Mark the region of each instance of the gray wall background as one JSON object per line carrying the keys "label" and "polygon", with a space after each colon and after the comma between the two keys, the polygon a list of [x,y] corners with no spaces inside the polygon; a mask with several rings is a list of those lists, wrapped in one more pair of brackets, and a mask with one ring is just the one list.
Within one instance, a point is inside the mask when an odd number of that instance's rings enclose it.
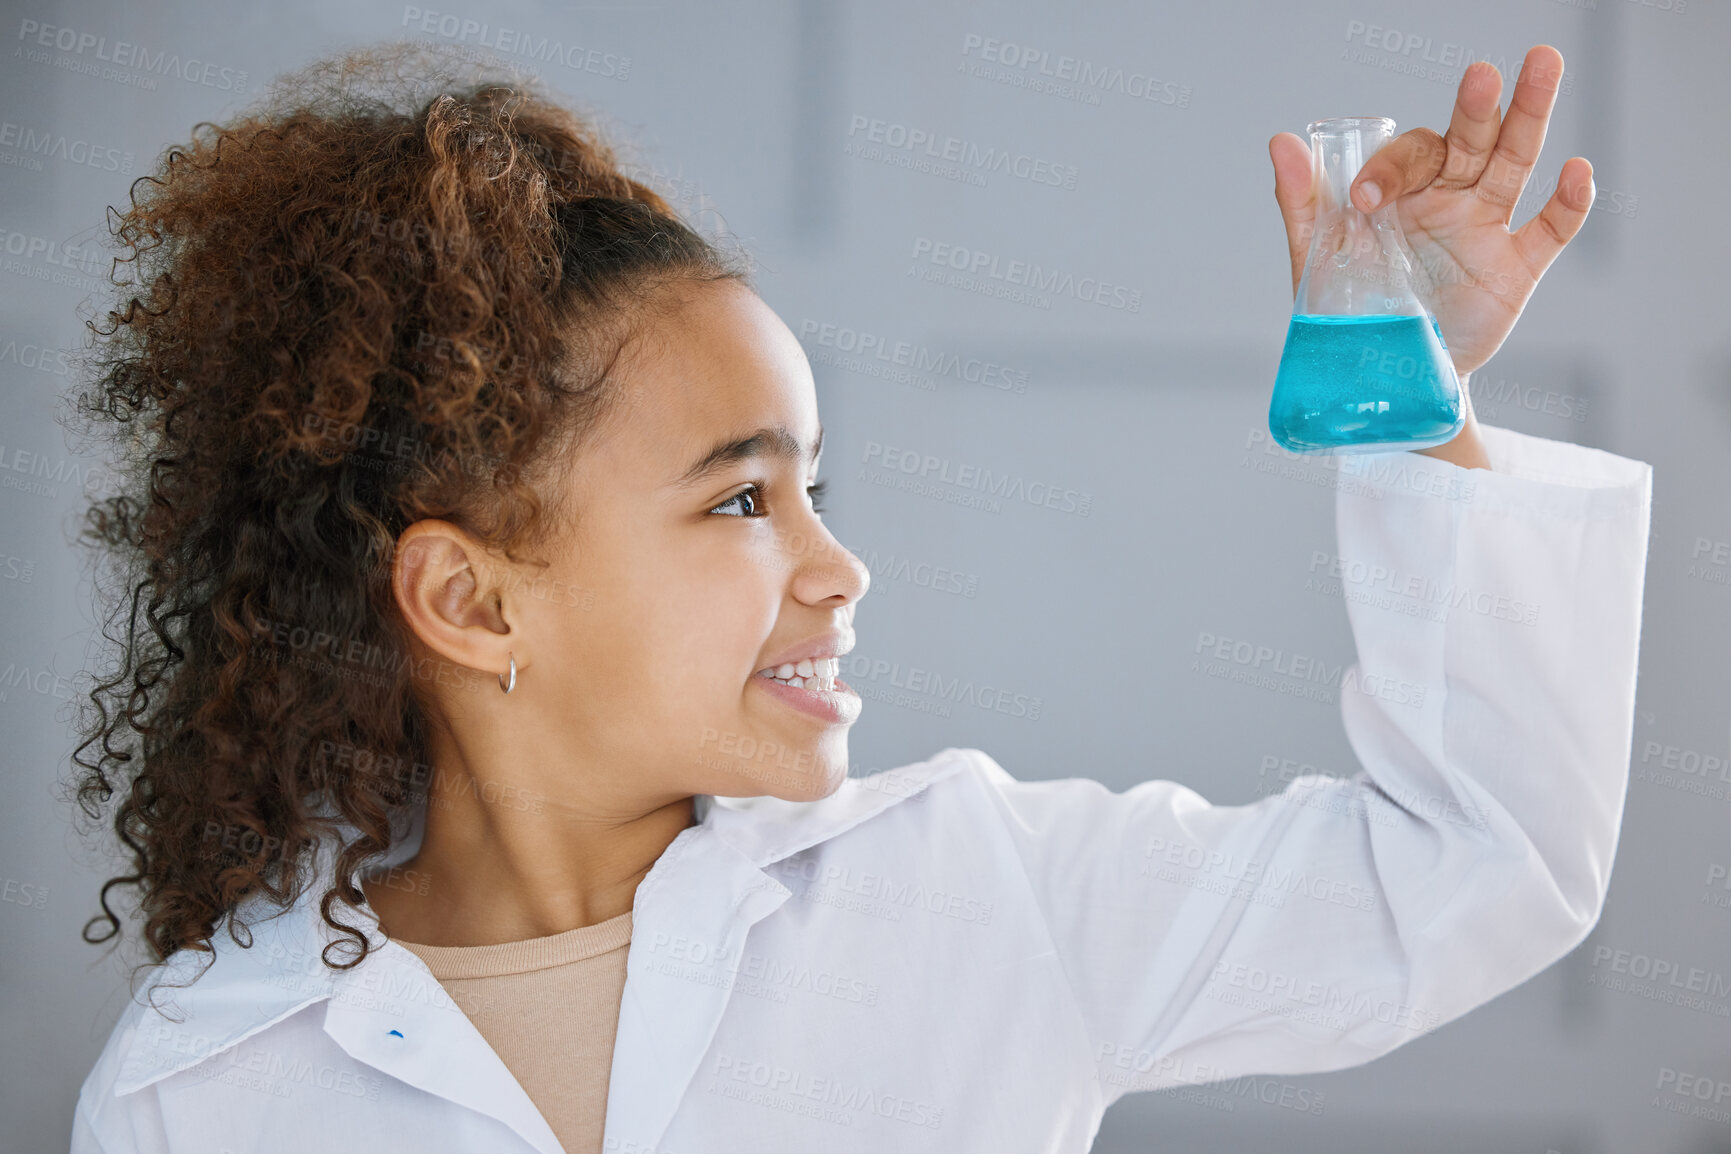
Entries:
{"label": "gray wall background", "polygon": [[[983,747],[1020,778],[1090,775],[1115,787],[1172,776],[1222,804],[1249,801],[1270,787],[1269,756],[1352,773],[1337,709],[1192,673],[1191,656],[1202,631],[1345,662],[1352,649],[1341,599],[1305,589],[1313,550],[1333,551],[1331,472],[1310,465],[1295,479],[1254,467],[1291,462],[1259,441],[1292,296],[1265,141],[1320,116],[1374,113],[1444,129],[1460,70],[1423,61],[1463,49],[1504,69],[1504,107],[1525,49],[1543,41],[1563,51],[1569,76],[1519,222],[1533,214],[1571,154],[1594,161],[1599,199],[1583,233],[1552,269],[1507,345],[1473,380],[1482,420],[1645,459],[1657,469],[1634,768],[1727,756],[1731,588],[1711,549],[1731,539],[1725,443],[1731,432],[1723,116],[1731,106],[1731,15],[1709,0],[1472,0],[1444,5],[1367,0],[1090,5],[761,2],[723,5],[359,0],[159,6],[7,0],[1,91],[0,258],[0,898],[0,1105],[8,1150],[63,1150],[77,1090],[123,1004],[122,961],[78,939],[108,864],[75,835],[61,790],[72,742],[67,724],[91,628],[90,590],[66,538],[92,472],[53,420],[85,302],[108,267],[55,247],[101,235],[104,209],[199,119],[224,119],[279,73],[345,45],[408,35],[446,43],[478,38],[420,13],[490,22],[629,59],[628,69],[537,65],[555,88],[635,142],[637,164],[686,215],[737,234],[759,259],[764,297],[806,342],[829,435],[830,525],[877,573],[861,615],[860,654],[1002,685],[1042,702],[1036,719],[921,696],[870,701],[852,740],[857,773],[920,759],[948,744]],[[1258,1101],[1133,1094],[1107,1116],[1098,1151],[1731,1151],[1731,1124],[1678,1117],[1652,1105],[1662,1067],[1731,1082],[1731,1005],[1688,1009],[1590,985],[1598,945],[1731,974],[1731,891],[1711,878],[1731,861],[1731,789],[1722,769],[1677,776],[1711,793],[1634,779],[1608,905],[1589,942],[1552,969],[1459,1021],[1364,1068],[1286,1082],[1323,1094],[1321,1116]],[[879,119],[1075,166],[1073,189],[998,174],[964,183],[847,154],[853,116]],[[1116,282],[1143,294],[1134,313],[1057,297],[1040,308],[911,277],[922,239]],[[995,512],[917,496],[868,481],[872,444],[929,454],[1089,494],[1087,517],[1010,501]],[[1158,78],[1170,103],[1107,92],[1089,103],[972,73],[986,38]],[[943,376],[908,382],[872,376],[823,342],[824,324],[988,360],[1026,377],[1020,394]],[[216,66],[179,75],[101,64],[92,49],[39,48],[33,30],[50,25]],[[19,148],[24,126],[101,149],[95,167]],[[955,570],[967,595],[918,585],[900,561]]]}

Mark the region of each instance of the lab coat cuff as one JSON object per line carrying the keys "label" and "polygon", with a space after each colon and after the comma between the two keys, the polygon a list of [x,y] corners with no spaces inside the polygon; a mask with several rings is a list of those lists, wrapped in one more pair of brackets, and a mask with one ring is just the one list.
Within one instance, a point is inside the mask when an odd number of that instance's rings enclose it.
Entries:
{"label": "lab coat cuff", "polygon": [[1620,512],[1647,505],[1652,469],[1648,463],[1586,446],[1524,434],[1494,426],[1481,426],[1481,434],[1496,480],[1491,483],[1491,494],[1503,503],[1519,504],[1523,501],[1547,507],[1572,501],[1581,503],[1581,512]]}
{"label": "lab coat cuff", "polygon": [[1338,503],[1341,513],[1360,513],[1410,496],[1455,505],[1477,512],[1522,517],[1588,520],[1644,518],[1650,505],[1652,467],[1648,463],[1586,446],[1538,437],[1495,426],[1479,426],[1491,469],[1471,469],[1418,453],[1403,452],[1342,458]]}

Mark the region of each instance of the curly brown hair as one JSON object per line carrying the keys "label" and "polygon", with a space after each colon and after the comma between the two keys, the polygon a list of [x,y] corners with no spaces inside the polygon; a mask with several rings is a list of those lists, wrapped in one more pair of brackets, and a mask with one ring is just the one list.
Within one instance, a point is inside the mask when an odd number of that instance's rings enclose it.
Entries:
{"label": "curly brown hair", "polygon": [[287,908],[317,879],[318,844],[338,834],[336,873],[318,908],[339,935],[324,963],[348,969],[367,956],[367,936],[335,915],[366,900],[352,875],[391,849],[406,808],[426,802],[407,766],[425,766],[428,703],[389,579],[397,536],[418,518],[449,518],[513,561],[564,521],[555,482],[595,424],[619,404],[613,365],[672,280],[751,280],[749,258],[692,230],[658,193],[627,175],[598,127],[500,67],[481,72],[428,45],[399,44],[353,50],[282,77],[257,105],[224,124],[198,123],[189,144],[167,149],[109,224],[128,278],[95,336],[86,385],[72,396],[74,413],[115,459],[119,490],[90,503],[81,530],[112,603],[101,634],[108,645],[78,725],[76,799],[88,819],[113,825],[126,871],[106,881],[83,937],[96,944],[122,935],[111,891],[132,886],[152,962],[187,948],[208,954],[220,924],[241,943],[243,898]]}

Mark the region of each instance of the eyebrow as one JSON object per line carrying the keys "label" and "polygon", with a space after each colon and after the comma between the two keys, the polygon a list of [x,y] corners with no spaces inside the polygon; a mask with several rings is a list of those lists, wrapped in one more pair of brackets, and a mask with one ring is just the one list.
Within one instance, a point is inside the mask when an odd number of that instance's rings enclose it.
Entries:
{"label": "eyebrow", "polygon": [[[797,461],[806,455],[797,438],[784,426],[759,428],[748,435],[718,443],[682,474],[676,483],[682,486],[695,484],[738,462],[766,456]],[[808,453],[814,460],[821,451],[824,433],[821,425]]]}

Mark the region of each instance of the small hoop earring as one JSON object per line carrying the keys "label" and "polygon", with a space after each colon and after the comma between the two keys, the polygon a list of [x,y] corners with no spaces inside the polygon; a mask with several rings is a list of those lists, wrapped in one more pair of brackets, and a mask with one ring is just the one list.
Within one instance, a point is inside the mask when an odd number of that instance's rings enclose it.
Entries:
{"label": "small hoop earring", "polygon": [[507,683],[507,674],[498,674],[498,679],[503,691],[508,694],[514,689],[516,680],[516,668],[513,654],[508,651],[509,659],[509,679]]}

